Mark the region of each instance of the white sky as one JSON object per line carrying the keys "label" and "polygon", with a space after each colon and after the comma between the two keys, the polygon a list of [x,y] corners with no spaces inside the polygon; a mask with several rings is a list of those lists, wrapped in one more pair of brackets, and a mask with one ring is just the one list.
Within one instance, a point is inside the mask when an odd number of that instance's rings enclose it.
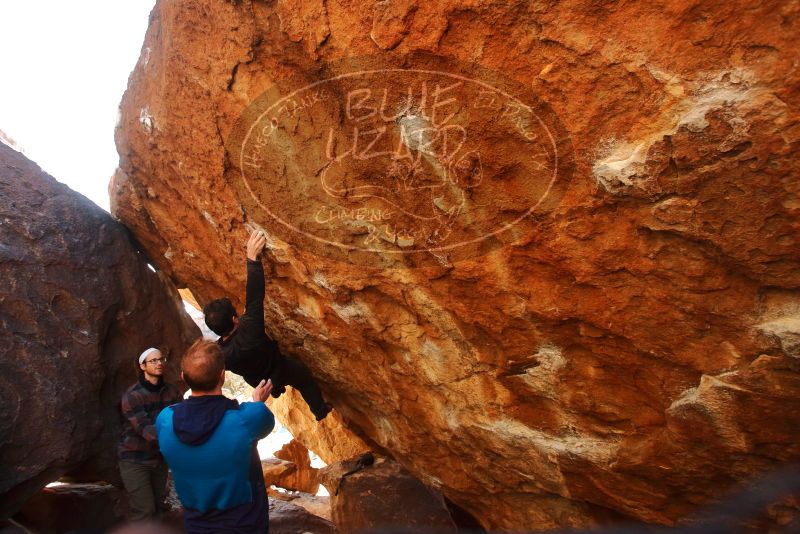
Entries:
{"label": "white sky", "polygon": [[5,0],[0,3],[0,129],[15,140],[26,155],[56,179],[83,194],[105,209],[109,209],[107,184],[119,160],[113,138],[119,105],[129,74],[137,62],[147,26],[148,16],[156,0]]}

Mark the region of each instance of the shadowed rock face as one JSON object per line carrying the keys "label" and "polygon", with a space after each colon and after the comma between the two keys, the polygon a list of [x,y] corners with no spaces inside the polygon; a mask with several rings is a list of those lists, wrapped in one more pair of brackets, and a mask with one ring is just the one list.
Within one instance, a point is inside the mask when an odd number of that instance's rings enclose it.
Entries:
{"label": "shadowed rock face", "polygon": [[338,531],[344,534],[395,528],[413,530],[427,528],[435,532],[457,532],[456,526],[441,494],[426,487],[394,461],[385,459],[377,459],[375,463],[357,470],[350,467],[357,462],[352,460],[330,465],[322,470],[321,476],[331,494],[331,514]]}
{"label": "shadowed rock face", "polygon": [[184,311],[173,285],[165,277],[149,269],[143,256],[135,250],[124,227],[93,203],[51,178],[21,154],[0,143],[0,330],[5,338],[0,353],[0,517],[6,517],[43,486],[65,474],[84,480],[117,480],[116,441],[120,427],[119,400],[122,392],[136,380],[135,361],[141,351],[150,346],[158,346],[172,358],[168,380],[176,381],[181,351],[200,333]]}
{"label": "shadowed rock face", "polygon": [[286,502],[273,498],[269,500],[269,516],[270,532],[274,532],[278,534],[301,534],[305,532],[312,532],[322,534],[332,534],[336,532],[336,528],[330,521],[312,514],[302,507],[290,502]]}
{"label": "shadowed rock face", "polygon": [[[267,318],[271,335],[312,369],[346,425],[491,528],[524,529],[590,525],[620,518],[669,524],[756,472],[800,457],[798,354],[800,192],[798,173],[797,11],[786,2],[685,2],[627,4],[506,2],[220,2],[161,0],[154,10],[139,62],[131,77],[116,138],[122,164],[111,185],[114,213],[129,226],[157,265],[204,303],[215,297],[243,298],[246,225],[263,228],[269,236]],[[487,237],[462,249],[444,246],[473,235]],[[519,215],[523,217],[503,232],[487,236]],[[454,72],[463,83],[445,92]],[[352,73],[382,67],[382,76]],[[407,78],[408,69],[437,71]]]}
{"label": "shadowed rock face", "polygon": [[124,490],[110,485],[88,484],[67,484],[43,489],[26,502],[14,519],[37,532],[55,533],[59,532],[86,531],[104,532],[124,520],[127,501]]}

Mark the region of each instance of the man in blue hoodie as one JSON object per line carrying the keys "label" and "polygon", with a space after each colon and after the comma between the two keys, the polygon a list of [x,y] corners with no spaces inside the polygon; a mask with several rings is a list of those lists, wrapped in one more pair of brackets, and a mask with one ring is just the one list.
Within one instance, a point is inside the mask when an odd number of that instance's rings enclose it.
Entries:
{"label": "man in blue hoodie", "polygon": [[253,402],[239,403],[222,395],[225,367],[224,356],[218,344],[200,339],[192,345],[182,360],[182,377],[192,390],[192,395],[184,402],[164,409],[157,418],[156,427],[160,449],[172,472],[177,492],[184,508],[184,523],[187,534],[262,534],[268,532],[268,504],[259,455],[256,447],[257,441],[268,435],[274,426],[274,416],[264,403],[272,388],[271,382],[262,380],[253,393]]}

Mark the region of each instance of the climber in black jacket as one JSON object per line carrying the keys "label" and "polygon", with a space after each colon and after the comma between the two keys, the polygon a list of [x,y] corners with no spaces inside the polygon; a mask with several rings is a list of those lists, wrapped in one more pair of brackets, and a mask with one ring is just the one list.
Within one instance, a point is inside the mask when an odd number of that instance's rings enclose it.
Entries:
{"label": "climber in black jacket", "polygon": [[265,331],[263,302],[265,297],[265,281],[263,267],[259,256],[267,242],[262,232],[254,231],[247,242],[247,272],[245,312],[240,318],[229,298],[217,299],[207,304],[203,309],[206,325],[220,337],[217,341],[224,353],[226,369],[242,376],[248,384],[255,387],[263,380],[272,379],[272,397],[278,397],[289,384],[299,390],[317,420],[321,420],[332,410],[324,399],[308,368],[300,361],[282,354],[276,342],[268,337]]}

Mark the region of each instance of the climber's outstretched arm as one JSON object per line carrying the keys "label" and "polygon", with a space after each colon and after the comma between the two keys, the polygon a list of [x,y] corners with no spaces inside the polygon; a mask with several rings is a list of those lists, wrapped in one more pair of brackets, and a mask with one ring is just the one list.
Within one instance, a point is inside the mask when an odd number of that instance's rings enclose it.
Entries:
{"label": "climber's outstretched arm", "polygon": [[244,315],[240,318],[237,339],[242,346],[255,346],[262,342],[265,336],[264,314],[265,282],[263,266],[259,257],[264,248],[266,241],[262,231],[254,231],[250,236],[247,245],[247,267],[246,300]]}

